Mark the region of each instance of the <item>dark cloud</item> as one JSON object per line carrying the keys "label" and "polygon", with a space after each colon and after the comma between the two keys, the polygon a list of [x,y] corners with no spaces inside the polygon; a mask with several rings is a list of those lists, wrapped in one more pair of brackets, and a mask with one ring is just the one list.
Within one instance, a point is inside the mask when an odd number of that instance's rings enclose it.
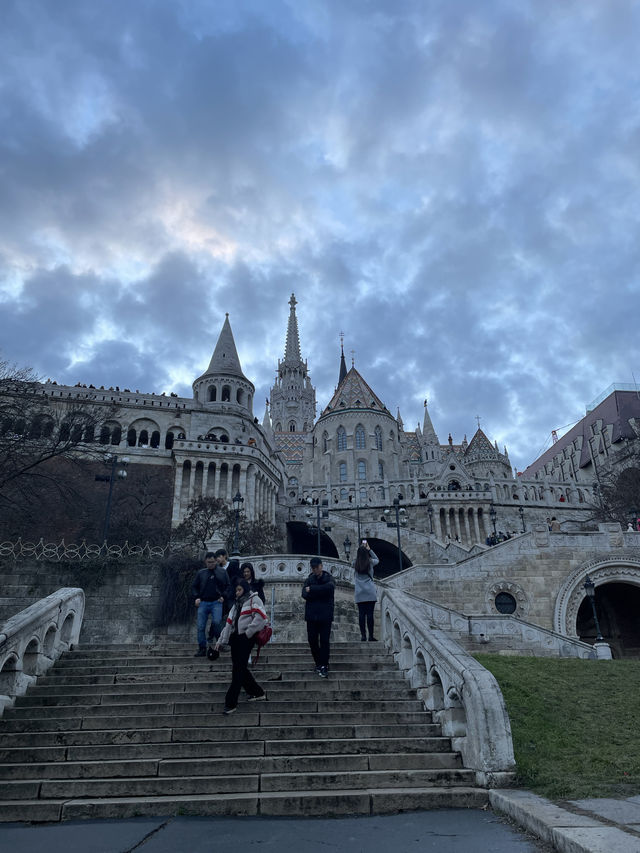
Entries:
{"label": "dark cloud", "polygon": [[344,330],[346,352],[393,413],[399,405],[407,430],[420,420],[425,395],[439,436],[470,437],[479,414],[486,434],[506,444],[518,468],[531,461],[553,429],[581,416],[584,404],[611,383],[640,375],[635,306],[638,302],[640,71],[636,58],[640,12],[630,0],[608,5],[589,0],[478,3],[473,0],[292,2],[165,2],[5,0],[0,31],[0,292],[4,354],[58,380],[190,393],[190,383],[206,366],[228,311],[245,373],[256,383],[258,401],[267,396],[278,358],[283,355],[290,293],[296,292],[302,349],[323,408],[338,381],[339,332]]}

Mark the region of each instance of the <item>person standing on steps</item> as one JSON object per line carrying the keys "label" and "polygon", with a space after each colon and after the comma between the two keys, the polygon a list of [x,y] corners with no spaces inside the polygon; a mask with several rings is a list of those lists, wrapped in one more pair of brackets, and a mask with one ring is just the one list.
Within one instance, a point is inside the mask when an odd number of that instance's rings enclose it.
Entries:
{"label": "person standing on steps", "polygon": [[302,596],[305,600],[305,620],[307,624],[307,634],[309,646],[315,663],[315,672],[325,679],[328,675],[330,651],[330,637],[334,611],[334,600],[335,582],[331,574],[323,570],[323,565],[320,557],[314,557],[310,559],[311,573],[303,584]]}
{"label": "person standing on steps", "polygon": [[367,640],[365,625],[368,632],[369,641],[375,642],[374,629],[374,610],[377,599],[377,592],[374,580],[374,567],[379,564],[379,560],[368,544],[367,540],[362,540],[357,552],[353,566],[355,571],[355,588],[354,597],[358,608],[359,624],[362,643]]}
{"label": "person standing on steps", "polygon": [[248,661],[258,633],[267,623],[267,617],[261,600],[258,594],[251,591],[247,581],[238,579],[235,588],[235,603],[229,614],[224,628],[215,647],[218,652],[221,647],[228,644],[231,650],[232,668],[232,680],[225,697],[223,715],[229,715],[236,710],[240,692],[243,687],[249,695],[249,701],[257,701],[266,699],[266,695],[262,687],[257,683],[248,667]]}
{"label": "person standing on steps", "polygon": [[195,599],[195,606],[197,610],[197,624],[198,650],[195,655],[203,658],[206,654],[206,627],[209,616],[211,616],[211,624],[209,638],[218,637],[222,628],[223,608],[227,591],[227,585],[217,570],[217,559],[211,551],[205,555],[205,567],[198,572],[192,585],[192,594]]}
{"label": "person standing on steps", "polygon": [[256,579],[254,567],[252,563],[248,562],[243,562],[240,567],[243,579],[249,582],[250,590],[258,594],[264,604],[266,601],[264,590],[264,581],[262,578]]}

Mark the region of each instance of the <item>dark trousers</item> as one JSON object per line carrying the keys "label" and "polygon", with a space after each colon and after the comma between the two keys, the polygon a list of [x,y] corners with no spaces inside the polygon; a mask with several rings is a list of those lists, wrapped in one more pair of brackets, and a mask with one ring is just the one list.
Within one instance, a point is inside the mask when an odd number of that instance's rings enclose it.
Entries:
{"label": "dark trousers", "polygon": [[330,648],[331,621],[312,620],[307,622],[307,634],[309,646],[314,660],[317,667],[327,666],[329,662]]}
{"label": "dark trousers", "polygon": [[237,706],[239,695],[243,687],[250,696],[261,696],[264,692],[263,688],[256,682],[248,667],[248,660],[255,641],[254,637],[248,638],[243,634],[233,633],[230,638],[229,643],[232,662],[232,681],[225,697],[225,708],[233,708]]}
{"label": "dark trousers", "polygon": [[374,633],[374,612],[376,601],[358,602],[359,621],[359,625],[362,638],[366,637],[365,626],[365,620],[368,631],[369,638],[373,637]]}

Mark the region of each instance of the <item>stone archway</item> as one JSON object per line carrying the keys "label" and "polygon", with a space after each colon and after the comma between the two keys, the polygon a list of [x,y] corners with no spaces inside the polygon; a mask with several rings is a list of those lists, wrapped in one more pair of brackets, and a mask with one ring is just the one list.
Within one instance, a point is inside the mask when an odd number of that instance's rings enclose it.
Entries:
{"label": "stone archway", "polygon": [[560,633],[592,643],[596,637],[591,605],[587,600],[584,588],[585,579],[588,575],[595,584],[595,602],[601,630],[606,641],[610,643],[615,656],[640,656],[640,559],[622,556],[599,560],[594,560],[580,566],[566,579],[557,596],[554,614],[554,629]]}

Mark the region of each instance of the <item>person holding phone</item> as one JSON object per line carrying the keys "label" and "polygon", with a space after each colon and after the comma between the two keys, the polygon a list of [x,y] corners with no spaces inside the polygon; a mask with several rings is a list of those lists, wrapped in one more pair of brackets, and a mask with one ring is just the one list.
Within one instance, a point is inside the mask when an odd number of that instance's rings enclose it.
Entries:
{"label": "person holding phone", "polygon": [[374,635],[374,611],[377,600],[377,592],[374,580],[374,567],[379,564],[379,559],[371,549],[366,539],[363,539],[357,551],[353,566],[355,571],[355,588],[354,597],[359,611],[359,624],[362,642],[367,641],[365,626],[368,631],[368,640],[373,642],[377,641]]}

